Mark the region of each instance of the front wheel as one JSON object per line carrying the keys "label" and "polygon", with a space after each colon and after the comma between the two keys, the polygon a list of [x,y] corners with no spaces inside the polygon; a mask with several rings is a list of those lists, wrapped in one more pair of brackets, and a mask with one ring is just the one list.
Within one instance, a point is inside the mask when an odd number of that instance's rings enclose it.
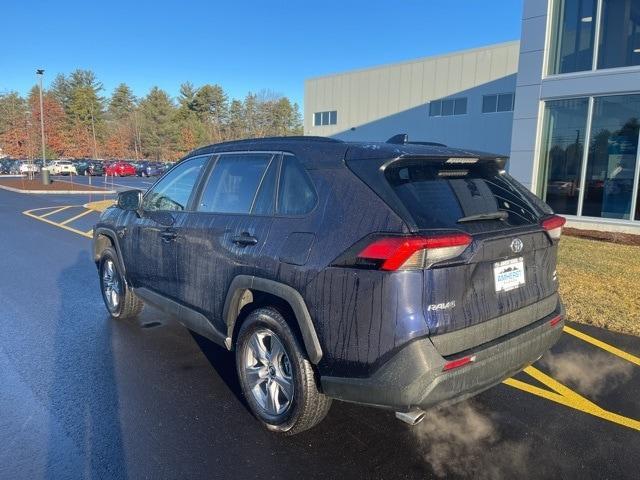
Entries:
{"label": "front wheel", "polygon": [[102,253],[99,265],[100,284],[103,300],[107,309],[112,317],[121,319],[134,318],[141,312],[144,304],[128,287],[119,269],[116,251],[110,247],[105,249]]}
{"label": "front wheel", "polygon": [[313,427],[325,417],[331,405],[331,399],[319,391],[314,371],[292,330],[281,313],[275,307],[262,307],[250,313],[241,326],[236,344],[236,365],[242,391],[252,412],[268,430],[287,435],[293,435]]}

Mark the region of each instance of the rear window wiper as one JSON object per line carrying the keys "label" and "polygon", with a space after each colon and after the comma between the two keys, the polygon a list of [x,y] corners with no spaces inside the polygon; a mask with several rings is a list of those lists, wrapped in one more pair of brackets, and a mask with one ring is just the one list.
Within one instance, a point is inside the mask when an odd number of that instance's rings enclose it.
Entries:
{"label": "rear window wiper", "polygon": [[504,220],[508,218],[508,213],[505,211],[496,211],[498,212],[482,213],[463,217],[457,220],[457,223],[462,223],[475,221],[492,220]]}

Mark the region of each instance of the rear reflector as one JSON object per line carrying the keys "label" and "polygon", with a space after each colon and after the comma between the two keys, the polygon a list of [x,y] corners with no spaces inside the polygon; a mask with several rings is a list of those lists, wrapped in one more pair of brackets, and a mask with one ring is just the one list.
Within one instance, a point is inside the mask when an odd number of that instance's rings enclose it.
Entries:
{"label": "rear reflector", "polygon": [[562,315],[557,315],[557,316],[551,319],[549,323],[552,327],[558,324],[562,319],[563,318]]}
{"label": "rear reflector", "polygon": [[358,258],[373,260],[383,260],[380,269],[392,271],[402,269],[418,269],[427,267],[436,262],[456,257],[462,253],[472,241],[471,235],[463,233],[456,233],[452,234],[414,237],[387,237],[379,239],[367,246],[358,254]]}
{"label": "rear reflector", "polygon": [[465,357],[445,363],[444,368],[443,366],[443,371],[447,371],[458,368],[473,362],[477,359],[475,355],[473,356],[469,356]]}
{"label": "rear reflector", "polygon": [[541,226],[546,230],[550,237],[554,240],[558,240],[560,237],[562,232],[562,228],[566,222],[566,218],[556,215],[554,215],[546,219],[541,222]]}

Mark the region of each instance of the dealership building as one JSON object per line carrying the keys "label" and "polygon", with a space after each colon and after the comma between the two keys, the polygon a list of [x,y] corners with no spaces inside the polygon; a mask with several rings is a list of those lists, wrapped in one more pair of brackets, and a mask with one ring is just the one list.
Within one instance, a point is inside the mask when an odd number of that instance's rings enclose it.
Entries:
{"label": "dealership building", "polygon": [[640,125],[640,0],[524,0],[521,40],[438,56],[309,79],[305,83],[305,134],[327,136],[348,140],[383,141],[397,133],[408,133],[410,140],[430,141],[509,155],[508,171],[543,198],[560,214],[567,216],[572,226],[639,233],[640,229],[640,202],[639,195],[640,159],[638,149]]}

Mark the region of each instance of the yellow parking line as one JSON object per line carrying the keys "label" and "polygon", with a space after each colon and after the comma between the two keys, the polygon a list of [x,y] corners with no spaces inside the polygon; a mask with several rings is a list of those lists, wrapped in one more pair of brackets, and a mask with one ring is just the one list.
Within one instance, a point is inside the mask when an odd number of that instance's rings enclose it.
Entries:
{"label": "yellow parking line", "polygon": [[563,327],[565,332],[593,345],[605,350],[613,354],[638,366],[640,366],[640,358],[623,351],[600,340],[567,326]]}
{"label": "yellow parking line", "polygon": [[71,206],[65,206],[60,208],[59,208],[40,216],[40,218],[43,218],[57,213],[65,210],[71,208]]}
{"label": "yellow parking line", "polygon": [[54,222],[46,218],[42,218],[41,216],[36,215],[32,213],[33,211],[42,210],[42,208],[38,209],[35,209],[24,211],[23,214],[46,223],[50,224],[55,226],[72,232],[88,238],[92,238],[92,236],[86,233],[65,225]]}
{"label": "yellow parking line", "polygon": [[555,402],[626,427],[640,431],[640,421],[617,414],[606,410],[593,403],[533,366],[529,366],[523,371],[541,383],[552,389],[554,391],[549,391],[522,381],[511,378],[502,382],[510,386]]}
{"label": "yellow parking line", "polygon": [[88,214],[93,212],[94,210],[89,209],[75,216],[60,223],[58,224],[61,225],[65,225],[74,221]]}

